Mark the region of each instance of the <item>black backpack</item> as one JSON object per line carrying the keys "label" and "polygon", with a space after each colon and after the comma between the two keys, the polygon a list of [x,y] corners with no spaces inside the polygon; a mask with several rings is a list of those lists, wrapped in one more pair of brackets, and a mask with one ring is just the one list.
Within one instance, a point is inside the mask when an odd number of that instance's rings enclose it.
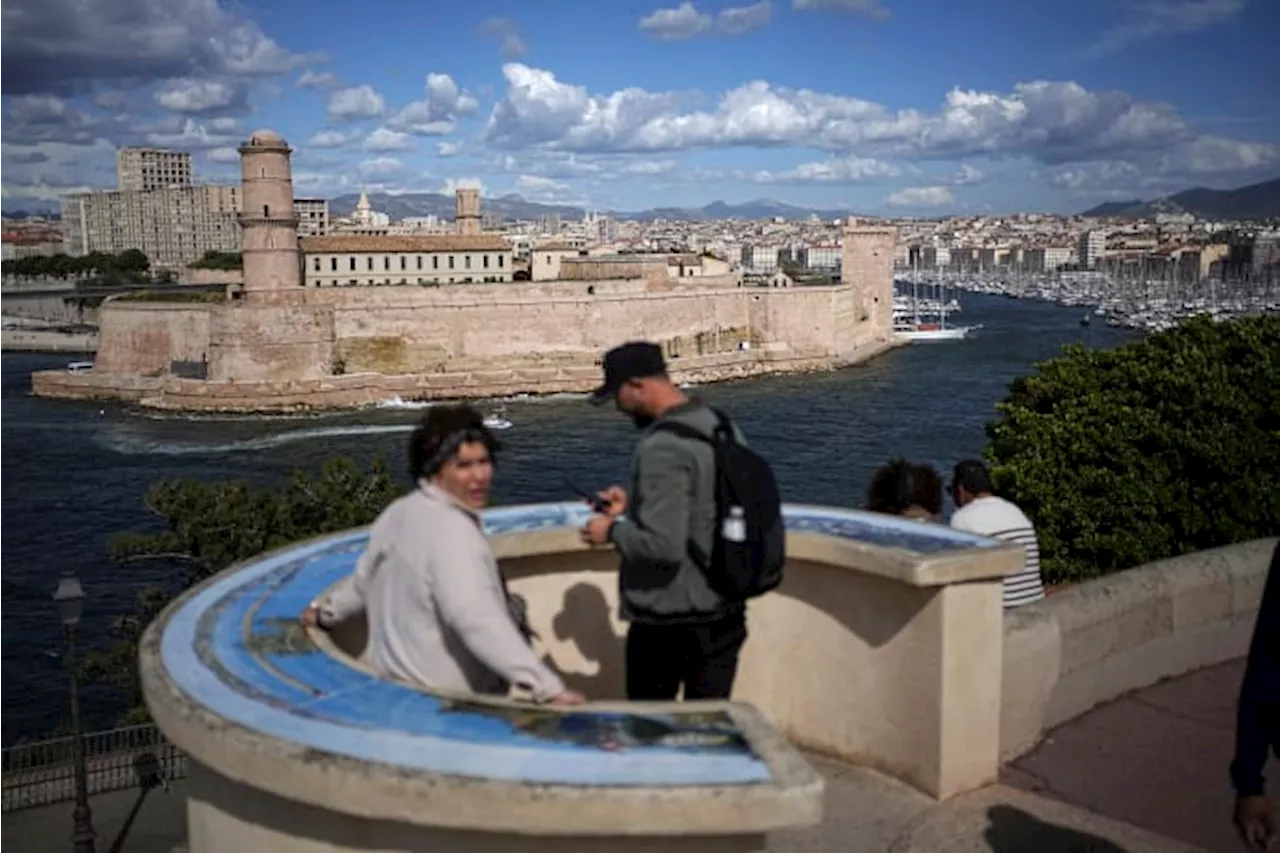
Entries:
{"label": "black backpack", "polygon": [[708,556],[690,542],[690,555],[703,569],[712,589],[730,602],[742,602],[770,591],[781,583],[785,564],[785,535],[780,494],[770,465],[762,456],[737,440],[730,420],[723,412],[712,409],[719,423],[710,437],[685,424],[660,420],[653,428],[710,444],[715,452],[716,478],[716,521],[712,553]]}

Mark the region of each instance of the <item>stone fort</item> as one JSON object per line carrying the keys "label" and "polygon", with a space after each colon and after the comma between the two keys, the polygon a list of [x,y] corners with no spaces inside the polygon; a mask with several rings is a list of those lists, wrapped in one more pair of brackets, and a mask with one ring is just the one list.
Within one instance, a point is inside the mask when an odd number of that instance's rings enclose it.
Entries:
{"label": "stone fort", "polygon": [[[552,281],[343,287],[306,284],[293,201],[289,145],[277,133],[260,129],[240,146],[242,172],[243,286],[230,288],[225,300],[204,302],[111,298],[101,307],[99,348],[92,371],[39,371],[32,376],[34,394],[54,397],[119,399],[151,407],[187,410],[262,411],[361,406],[396,397],[407,399],[471,398],[584,391],[598,383],[600,353],[622,341],[643,338],[660,342],[679,381],[709,381],[774,373],[830,369],[864,360],[891,346],[893,228],[848,222],[844,229],[842,278],[839,284],[775,288],[743,286],[741,275],[701,275],[649,255],[562,259],[558,279]],[[490,240],[478,229],[478,195],[460,199],[459,242]]]}

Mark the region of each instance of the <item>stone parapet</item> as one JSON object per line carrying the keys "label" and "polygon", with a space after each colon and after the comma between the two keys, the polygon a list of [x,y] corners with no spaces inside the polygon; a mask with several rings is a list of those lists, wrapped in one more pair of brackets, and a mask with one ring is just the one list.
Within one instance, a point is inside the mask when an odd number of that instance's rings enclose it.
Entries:
{"label": "stone parapet", "polygon": [[191,853],[271,850],[310,853],[380,849],[462,849],[482,851],[747,851],[764,849],[766,832],[820,822],[824,783],[791,744],[804,744],[893,773],[941,799],[992,782],[997,770],[998,722],[988,711],[1000,695],[1002,577],[1021,567],[1018,547],[934,525],[857,511],[788,505],[788,575],[779,589],[749,606],[750,631],[733,702],[635,703],[621,701],[623,637],[616,619],[616,559],[607,548],[586,548],[576,532],[590,510],[577,502],[497,508],[484,513],[482,522],[514,590],[526,597],[540,653],[593,701],[578,709],[545,708],[511,697],[460,695],[380,679],[360,659],[366,632],[362,616],[324,632],[303,630],[295,617],[304,605],[350,574],[368,538],[363,529],[292,546],[231,568],[182,595],[148,628],[140,647],[140,668],[147,705],[164,734],[191,757],[189,828]]}
{"label": "stone parapet", "polygon": [[1276,538],[1252,541],[1172,558],[1069,587],[1037,603],[1008,611],[1005,622],[1004,692],[1001,715],[1001,754],[1008,761],[1032,749],[1048,730],[1124,693],[1149,686],[1164,679],[1245,655]]}

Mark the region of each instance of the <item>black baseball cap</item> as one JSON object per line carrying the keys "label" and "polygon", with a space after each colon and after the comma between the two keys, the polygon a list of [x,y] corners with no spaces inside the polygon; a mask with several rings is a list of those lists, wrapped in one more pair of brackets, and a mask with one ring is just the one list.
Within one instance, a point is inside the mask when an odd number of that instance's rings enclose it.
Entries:
{"label": "black baseball cap", "polygon": [[661,348],[656,344],[646,341],[635,341],[625,343],[608,351],[603,358],[604,383],[590,395],[590,402],[594,405],[601,405],[613,398],[623,383],[635,379],[666,375],[666,367]]}

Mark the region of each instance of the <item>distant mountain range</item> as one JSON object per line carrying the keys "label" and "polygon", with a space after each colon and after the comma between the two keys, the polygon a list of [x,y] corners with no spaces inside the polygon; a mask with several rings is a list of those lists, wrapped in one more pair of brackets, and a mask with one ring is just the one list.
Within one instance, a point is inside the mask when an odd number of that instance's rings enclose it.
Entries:
{"label": "distant mountain range", "polygon": [[[716,201],[699,208],[658,208],[635,212],[608,212],[618,219],[645,221],[660,219],[687,221],[700,221],[722,219],[768,219],[776,216],[791,219],[806,218],[814,214],[823,219],[834,219],[849,216],[849,211],[822,210],[798,207],[770,199],[762,199],[737,205]],[[393,220],[432,215],[451,220],[455,211],[454,196],[434,193],[406,193],[400,194],[374,193],[369,195],[370,206],[375,210],[386,214]],[[507,219],[528,220],[553,214],[572,219],[581,219],[586,210],[577,206],[545,204],[529,201],[516,193],[482,199],[482,210],[498,214]],[[354,210],[359,198],[356,193],[333,198],[330,203],[331,216],[347,216]]]}
{"label": "distant mountain range", "polygon": [[1189,213],[1200,218],[1227,220],[1260,220],[1280,217],[1280,178],[1229,190],[1217,190],[1197,188],[1150,201],[1135,200],[1104,203],[1081,214],[1092,217],[1143,218],[1163,213]]}

